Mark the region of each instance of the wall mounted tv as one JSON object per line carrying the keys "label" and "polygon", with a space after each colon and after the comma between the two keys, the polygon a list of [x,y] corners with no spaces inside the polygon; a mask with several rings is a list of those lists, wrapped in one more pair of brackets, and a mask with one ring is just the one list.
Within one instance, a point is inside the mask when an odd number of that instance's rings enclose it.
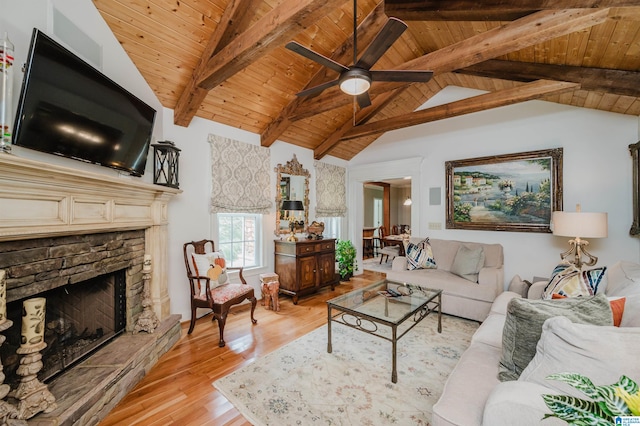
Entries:
{"label": "wall mounted tv", "polygon": [[34,28],[15,120],[13,144],[19,146],[75,159],[125,171],[138,177],[144,174],[156,110],[152,108],[39,30]]}

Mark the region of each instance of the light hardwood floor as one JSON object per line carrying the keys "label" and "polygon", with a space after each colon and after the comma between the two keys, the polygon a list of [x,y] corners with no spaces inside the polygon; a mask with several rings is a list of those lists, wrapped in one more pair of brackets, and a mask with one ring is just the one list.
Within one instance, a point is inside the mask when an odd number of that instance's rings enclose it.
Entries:
{"label": "light hardwood floor", "polygon": [[226,348],[218,348],[218,328],[216,323],[212,323],[210,314],[200,319],[191,335],[187,335],[188,321],[182,324],[182,336],[176,345],[166,353],[143,379],[114,409],[99,425],[179,425],[183,426],[226,425],[250,425],[231,403],[211,385],[214,381],[327,323],[326,300],[384,278],[384,274],[367,271],[362,274],[346,282],[341,282],[334,291],[327,287],[313,296],[300,298],[298,305],[294,305],[288,296],[280,296],[281,311],[277,312],[266,310],[258,303],[255,314],[258,324],[251,326],[248,309],[235,310],[229,314],[225,329]]}

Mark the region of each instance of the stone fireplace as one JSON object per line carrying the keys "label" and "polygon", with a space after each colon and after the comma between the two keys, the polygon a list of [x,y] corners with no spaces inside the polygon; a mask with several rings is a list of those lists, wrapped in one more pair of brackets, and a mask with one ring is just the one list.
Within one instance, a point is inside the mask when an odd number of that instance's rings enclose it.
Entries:
{"label": "stone fireplace", "polygon": [[[0,153],[0,268],[7,284],[7,315],[15,324],[3,333],[7,339],[0,349],[7,376],[5,383],[11,384],[11,370],[15,368],[15,349],[19,344],[21,304],[23,300],[39,295],[48,299],[45,338],[48,347],[42,351],[44,365],[41,380],[46,382],[59,407],[53,412],[38,415],[29,420],[29,424],[97,424],[180,336],[179,315],[170,315],[166,273],[167,203],[179,190],[144,183],[128,178],[117,178],[42,163]],[[149,290],[153,310],[161,323],[153,333],[132,333],[141,312],[144,285],[143,264],[145,255],[150,255],[153,261]]]}

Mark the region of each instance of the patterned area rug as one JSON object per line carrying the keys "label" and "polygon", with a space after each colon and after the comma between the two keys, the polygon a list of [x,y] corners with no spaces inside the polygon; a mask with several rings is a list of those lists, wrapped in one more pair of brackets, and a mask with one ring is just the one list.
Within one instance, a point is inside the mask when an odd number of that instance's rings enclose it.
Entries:
{"label": "patterned area rug", "polygon": [[431,420],[431,407],[438,400],[446,379],[468,344],[479,323],[445,315],[442,319],[443,329],[441,334],[437,334],[437,314],[426,318],[398,341],[398,383],[391,383],[391,342],[335,323],[332,327],[332,339],[333,353],[327,353],[327,330],[326,325],[257,360],[253,363],[217,381],[213,385],[254,425],[429,425]]}

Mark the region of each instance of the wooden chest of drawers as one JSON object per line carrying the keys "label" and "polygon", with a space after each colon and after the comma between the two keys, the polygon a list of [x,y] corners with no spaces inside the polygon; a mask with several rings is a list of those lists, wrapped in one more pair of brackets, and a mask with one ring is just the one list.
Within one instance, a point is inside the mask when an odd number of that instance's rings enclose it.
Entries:
{"label": "wooden chest of drawers", "polygon": [[332,291],[339,280],[335,270],[335,239],[328,239],[324,240],[309,240],[294,242],[275,240],[275,272],[280,278],[280,292],[292,296],[294,304],[297,304],[299,296],[314,293],[319,289],[326,286],[331,286]]}

